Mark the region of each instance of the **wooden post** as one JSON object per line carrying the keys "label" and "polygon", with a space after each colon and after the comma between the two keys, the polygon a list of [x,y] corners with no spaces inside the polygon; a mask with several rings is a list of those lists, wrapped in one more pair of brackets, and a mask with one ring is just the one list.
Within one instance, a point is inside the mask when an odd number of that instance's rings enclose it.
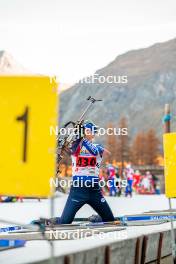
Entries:
{"label": "wooden post", "polygon": [[[169,119],[168,120],[164,122],[164,133],[170,133],[170,126],[171,128],[170,123],[171,123]],[[165,117],[169,116],[170,114],[170,105],[169,104],[165,104]]]}
{"label": "wooden post", "polygon": [[158,248],[157,257],[157,264],[161,264],[162,252],[163,240],[164,234],[165,233],[161,232],[159,238]]}
{"label": "wooden post", "polygon": [[110,246],[106,246],[105,249],[105,253],[104,264],[110,264],[111,262],[111,251]]}
{"label": "wooden post", "polygon": [[146,255],[148,243],[148,236],[144,236],[143,239],[142,249],[141,264],[145,264],[146,262]]}

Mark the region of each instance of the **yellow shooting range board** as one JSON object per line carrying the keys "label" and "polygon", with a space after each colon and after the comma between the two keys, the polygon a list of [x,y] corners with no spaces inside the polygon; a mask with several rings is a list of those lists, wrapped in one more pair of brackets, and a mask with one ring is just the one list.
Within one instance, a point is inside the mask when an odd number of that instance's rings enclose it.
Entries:
{"label": "yellow shooting range board", "polygon": [[52,193],[49,180],[55,175],[55,169],[56,159],[55,155],[56,143],[56,135],[50,135],[50,126],[56,127],[57,123],[57,114],[58,109],[57,104],[57,84],[54,78],[35,76],[0,76],[0,120],[1,124],[0,133],[0,195],[21,196],[27,196],[31,197],[38,196],[50,196]]}
{"label": "yellow shooting range board", "polygon": [[165,172],[165,192],[167,197],[170,198],[175,198],[176,196],[176,133],[167,133],[163,135],[164,145],[164,154]]}

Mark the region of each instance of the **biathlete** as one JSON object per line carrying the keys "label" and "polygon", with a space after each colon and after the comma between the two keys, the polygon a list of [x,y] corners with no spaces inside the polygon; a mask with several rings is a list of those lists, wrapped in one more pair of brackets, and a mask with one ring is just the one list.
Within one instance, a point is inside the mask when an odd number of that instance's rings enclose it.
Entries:
{"label": "biathlete", "polygon": [[93,142],[94,137],[96,132],[97,132],[98,128],[94,123],[90,122],[86,122],[84,125],[84,137],[76,140],[72,145],[71,150],[73,182],[65,207],[61,216],[62,217],[58,219],[60,224],[68,224],[72,223],[77,212],[84,204],[90,205],[98,214],[102,219],[102,221],[106,222],[110,221],[114,221],[114,217],[112,212],[107,202],[102,194],[99,184],[99,172],[103,154],[106,150],[100,145]]}
{"label": "biathlete", "polygon": [[61,217],[57,217],[49,219],[39,220],[34,220],[30,223],[35,224],[44,224],[48,225],[55,224],[71,224],[77,212],[83,205],[88,204],[96,211],[98,215],[91,216],[93,221],[100,221],[107,222],[115,220],[112,212],[107,202],[102,194],[101,189],[99,183],[99,174],[101,163],[103,156],[104,152],[109,152],[100,145],[93,142],[95,134],[98,130],[98,128],[93,122],[87,121],[84,125],[84,137],[75,140],[71,147],[72,169],[73,179],[72,184],[68,198]]}

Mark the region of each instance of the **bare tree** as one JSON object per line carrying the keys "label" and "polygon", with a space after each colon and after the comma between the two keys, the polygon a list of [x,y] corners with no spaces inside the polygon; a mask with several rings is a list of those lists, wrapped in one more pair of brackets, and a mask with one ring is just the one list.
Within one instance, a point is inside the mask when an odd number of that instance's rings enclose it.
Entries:
{"label": "bare tree", "polygon": [[[109,161],[111,163],[114,161],[112,160],[117,160],[117,137],[113,132],[112,135],[106,135],[106,147],[111,153],[107,158],[106,156],[106,161]],[[109,123],[107,127],[110,128],[114,128],[114,125],[111,123]]]}
{"label": "bare tree", "polygon": [[157,159],[159,152],[159,144],[160,144],[159,140],[156,135],[156,133],[154,129],[150,129],[146,132],[139,132],[134,139],[132,145],[132,162],[136,165],[153,165],[157,164]]}
{"label": "bare tree", "polygon": [[122,171],[124,167],[124,163],[129,161],[130,159],[130,143],[128,133],[126,134],[123,132],[125,128],[127,132],[128,127],[127,120],[125,117],[122,117],[119,122],[118,128],[119,127],[121,129],[121,133],[118,135],[117,140],[117,159],[120,163],[121,161]]}
{"label": "bare tree", "polygon": [[144,132],[139,132],[134,139],[132,143],[131,154],[133,164],[138,165],[143,165],[145,161],[145,145],[146,137]]}
{"label": "bare tree", "polygon": [[159,152],[159,144],[160,144],[159,140],[156,135],[156,133],[154,129],[149,129],[146,133],[145,151],[145,164],[150,165],[156,165],[157,163],[157,159]]}

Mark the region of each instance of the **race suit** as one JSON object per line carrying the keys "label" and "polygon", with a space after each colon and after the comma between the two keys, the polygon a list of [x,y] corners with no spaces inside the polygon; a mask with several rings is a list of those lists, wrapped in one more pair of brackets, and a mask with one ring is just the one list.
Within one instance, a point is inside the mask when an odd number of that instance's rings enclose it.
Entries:
{"label": "race suit", "polygon": [[[104,222],[110,221],[114,221],[114,217],[110,208],[102,194],[100,189],[99,182],[99,171],[102,158],[104,150],[102,146],[98,144],[94,144],[86,139],[79,139],[72,145],[72,163],[73,183],[63,212],[60,221],[61,224],[70,224],[73,220],[78,210],[85,204],[90,205],[101,217]],[[75,181],[79,186],[74,186]]]}

